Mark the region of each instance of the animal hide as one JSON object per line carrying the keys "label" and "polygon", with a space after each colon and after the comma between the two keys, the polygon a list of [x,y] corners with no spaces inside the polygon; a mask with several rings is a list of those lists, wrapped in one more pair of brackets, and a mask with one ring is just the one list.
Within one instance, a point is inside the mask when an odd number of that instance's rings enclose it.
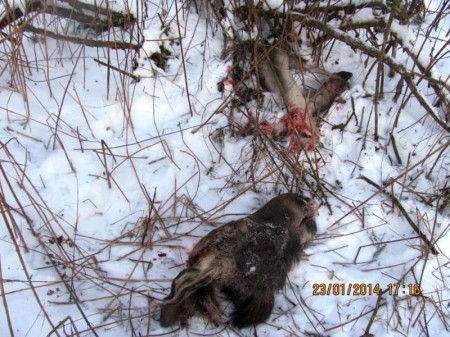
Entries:
{"label": "animal hide", "polygon": [[239,328],[263,322],[270,316],[274,303],[274,292],[284,286],[287,275],[294,263],[298,261],[304,248],[313,238],[316,232],[316,224],[314,218],[317,211],[317,203],[296,194],[285,194],[274,198],[256,212],[247,217],[226,224],[212,231],[197,243],[190,254],[185,269],[173,280],[170,295],[165,298],[161,308],[160,324],[165,327],[175,324],[185,327],[189,318],[194,315],[202,316],[216,325],[220,323],[224,313],[215,294],[220,291],[234,306],[231,319],[234,326]]}
{"label": "animal hide", "polygon": [[[307,101],[304,95],[297,84],[292,73],[291,68],[297,64],[293,58],[289,56],[287,52],[279,48],[273,48],[259,65],[258,70],[259,76],[261,83],[267,90],[276,94],[283,100],[284,105],[288,108],[288,112],[281,120],[271,123],[266,120],[261,122],[257,121],[255,115],[252,111],[248,111],[248,120],[246,125],[242,127],[240,134],[243,135],[250,134],[254,128],[256,124],[259,124],[259,129],[267,135],[274,138],[287,137],[291,137],[290,148],[291,152],[296,152],[302,149],[311,150],[319,143],[320,134],[317,125],[317,117],[324,111],[328,110],[336,98],[344,89],[352,74],[344,71],[329,75],[328,78],[316,92],[312,98]],[[236,89],[236,85],[232,82],[233,89]]]}

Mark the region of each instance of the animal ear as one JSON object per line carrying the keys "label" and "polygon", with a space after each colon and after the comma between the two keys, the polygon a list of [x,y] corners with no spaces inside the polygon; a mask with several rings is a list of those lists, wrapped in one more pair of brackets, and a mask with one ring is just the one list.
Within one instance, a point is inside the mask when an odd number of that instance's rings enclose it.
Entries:
{"label": "animal ear", "polygon": [[274,304],[274,294],[272,289],[255,289],[248,294],[241,297],[235,295],[232,299],[234,306],[234,310],[232,314],[232,324],[238,328],[242,328],[247,326],[264,322],[271,314]]}

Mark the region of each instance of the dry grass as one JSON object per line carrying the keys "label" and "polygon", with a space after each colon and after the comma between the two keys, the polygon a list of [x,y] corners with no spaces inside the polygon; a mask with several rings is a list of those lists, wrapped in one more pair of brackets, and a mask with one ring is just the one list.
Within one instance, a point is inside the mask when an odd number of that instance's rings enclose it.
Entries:
{"label": "dry grass", "polygon": [[[123,132],[127,143],[120,146],[108,144],[108,140],[94,138],[90,107],[84,106],[80,91],[85,87],[71,81],[73,75],[83,69],[87,44],[77,44],[42,31],[26,31],[26,23],[38,26],[50,18],[48,14],[30,12],[21,23],[14,21],[1,39],[0,75],[7,73],[10,79],[8,90],[22,96],[24,104],[22,112],[0,106],[11,122],[22,121],[24,130],[16,130],[16,136],[0,142],[0,213],[8,236],[5,242],[13,247],[25,277],[22,289],[6,291],[7,280],[1,275],[5,268],[0,255],[0,292],[10,335],[14,336],[14,320],[9,311],[11,294],[30,292],[51,330],[45,332],[49,336],[101,336],[101,330],[124,325],[131,336],[150,335],[158,313],[160,300],[167,294],[172,279],[152,277],[154,251],[162,250],[178,251],[182,262],[182,240],[196,241],[200,227],[206,230],[223,223],[223,210],[248,192],[302,191],[315,197],[332,214],[334,205],[341,205],[347,212],[328,225],[318,238],[318,243],[341,236],[336,230],[348,222],[359,221],[363,232],[372,230],[364,226],[366,213],[374,199],[381,200],[386,213],[397,212],[421,239],[421,245],[408,247],[420,254],[413,266],[406,269],[394,282],[413,281],[420,285],[427,276],[426,266],[432,256],[439,253],[439,241],[450,229],[438,227],[438,216],[449,212],[449,184],[435,179],[432,192],[416,188],[414,181],[431,178],[437,171],[448,170],[449,142],[448,81],[432,77],[430,66],[448,57],[448,43],[435,43],[438,50],[428,66],[420,62],[420,48],[412,50],[391,30],[393,21],[415,22],[419,36],[433,37],[446,17],[444,5],[440,8],[435,20],[428,27],[421,21],[427,10],[412,12],[417,1],[408,1],[406,6],[392,10],[387,22],[373,21],[351,25],[351,16],[360,9],[354,6],[343,8],[309,1],[303,13],[293,9],[290,1],[282,12],[264,11],[249,1],[245,7],[232,0],[226,12],[219,1],[192,1],[187,7],[177,4],[176,17],[167,16],[168,4],[161,3],[159,15],[162,26],[168,29],[174,20],[178,31],[172,32],[180,41],[181,60],[179,74],[184,76],[188,110],[191,115],[196,114],[188,81],[185,56],[193,46],[184,37],[180,23],[197,10],[200,14],[199,23],[225,27],[231,13],[240,20],[244,31],[262,28],[261,18],[275,25],[275,40],[305,50],[304,44],[310,44],[310,58],[321,67],[339,40],[361,52],[361,58],[365,59],[366,74],[376,73],[373,111],[353,112],[362,136],[360,156],[366,143],[387,136],[380,131],[377,117],[388,76],[396,74],[399,108],[387,142],[397,163],[404,165],[401,173],[380,185],[364,176],[360,180],[374,191],[362,201],[350,200],[320,174],[326,165],[325,150],[293,154],[286,151],[286,143],[268,138],[256,125],[253,136],[241,149],[238,164],[230,162],[223,153],[223,142],[230,140],[233,128],[215,129],[209,135],[209,150],[230,173],[227,177],[216,176],[224,182],[221,190],[232,189],[237,191],[233,198],[221,200],[211,209],[204,209],[194,201],[200,189],[186,191],[186,186],[200,177],[196,173],[184,181],[174,181],[168,197],[160,198],[161,190],[148,190],[136,163],[149,157],[146,153],[154,148],[162,148],[165,156],[151,160],[148,165],[153,169],[163,161],[177,165],[173,151],[161,134],[144,140],[135,135],[132,106],[136,96],[132,66],[134,57],[132,51],[140,42],[147,19],[140,15],[126,31],[111,27],[95,39],[109,44],[116,40],[130,45],[126,51],[96,46],[98,57],[107,69],[106,96],[119,102],[124,118]],[[136,180],[149,209],[137,221],[132,209],[120,222],[122,231],[114,238],[87,237],[78,231],[79,222],[67,223],[63,215],[51,207],[42,195],[42,183],[32,180],[28,167],[29,158],[18,157],[11,148],[23,147],[20,137],[29,137],[26,126],[35,119],[28,98],[37,94],[30,85],[29,78],[36,70],[43,71],[51,98],[58,102],[59,111],[48,111],[47,126],[52,140],[33,139],[48,149],[61,148],[74,177],[78,166],[65,147],[67,139],[77,139],[80,145],[78,152],[95,154],[104,172],[99,178],[112,190],[118,190],[127,204],[135,198],[125,187],[128,182],[118,172],[125,166],[131,179]],[[324,324],[324,317],[301,296],[302,286],[289,282],[283,295],[292,306],[281,315],[292,315],[291,310],[300,307],[317,331],[303,331],[301,323],[291,319],[298,326],[276,327],[292,335],[307,333],[312,336],[324,336],[338,329],[349,329],[361,319],[368,323],[363,336],[369,336],[375,320],[401,332],[418,329],[427,337],[428,312],[439,318],[448,330],[448,300],[443,294],[448,285],[449,259],[439,259],[442,288],[433,292],[400,298],[388,295],[386,289],[357,316],[341,318],[342,323],[331,327]],[[396,126],[408,102],[414,99],[419,102],[437,137],[420,159],[398,148]],[[240,55],[232,51],[227,54],[242,66],[242,84],[256,91],[253,101],[232,92],[214,114],[234,114],[249,105],[257,106],[261,89],[254,71],[260,61],[257,50],[266,44],[262,35],[253,40],[252,53]],[[77,102],[90,134],[80,134],[79,130],[69,128],[62,111],[68,99]],[[30,254],[38,257],[59,276],[59,280],[35,281],[32,275],[40,272],[26,261]],[[51,303],[62,310],[68,306],[75,307],[81,323],[70,315],[58,323],[44,302],[56,292],[60,294]],[[57,63],[71,66],[61,98],[52,94],[61,83],[51,77],[55,58]],[[360,252],[375,247],[377,254],[399,241],[386,240],[361,245],[349,264],[357,267]],[[404,203],[407,198],[416,198],[435,210],[435,214],[424,214],[418,207],[413,215]],[[204,116],[204,123],[174,132],[180,139],[193,132],[206,132],[213,116]],[[195,150],[186,145],[185,154],[192,158],[201,173],[210,167]],[[412,66],[407,68],[395,62],[398,47],[407,48]],[[61,18],[53,20],[54,32],[73,30],[73,21]],[[110,263],[120,264],[132,267],[120,276],[112,276],[105,269]],[[240,32],[227,30],[224,34],[228,50],[232,50]],[[367,271],[402,270],[407,266],[393,262],[390,266],[368,267]],[[244,334],[230,327],[222,327],[223,331],[205,328],[205,333]],[[45,59],[34,59],[33,52],[24,47],[23,40],[34,41],[35,53],[45,55]],[[96,306],[100,318],[87,316],[85,304]],[[331,30],[326,23],[337,16],[341,31]],[[385,25],[382,41],[375,39],[380,23]],[[419,92],[418,86],[432,88],[427,98]],[[258,106],[261,113],[271,114],[272,106]],[[296,37],[292,33],[292,27],[301,22],[302,26]],[[354,34],[369,37],[366,44],[354,38]],[[340,247],[323,253],[340,254]],[[408,323],[401,320],[404,316],[412,317]],[[310,41],[302,41],[299,36],[308,36]],[[94,201],[77,199],[78,203]],[[168,41],[162,36],[160,44]],[[341,126],[344,134],[347,124]]]}

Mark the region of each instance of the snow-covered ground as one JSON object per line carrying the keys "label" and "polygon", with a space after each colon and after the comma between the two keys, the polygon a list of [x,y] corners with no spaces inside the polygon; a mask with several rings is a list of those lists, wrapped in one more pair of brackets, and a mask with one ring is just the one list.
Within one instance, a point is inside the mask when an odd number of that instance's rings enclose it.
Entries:
{"label": "snow-covered ground", "polygon": [[[385,94],[378,108],[378,141],[374,138],[375,126],[373,98],[376,72],[363,65],[367,57],[336,41],[324,66],[327,71],[351,71],[353,76],[341,102],[333,105],[321,130],[321,146],[315,151],[296,159],[299,167],[312,174],[302,192],[322,202],[317,219],[318,233],[299,265],[291,272],[285,289],[277,295],[273,314],[266,323],[239,331],[231,327],[206,325],[201,318],[191,318],[189,329],[161,328],[158,321],[160,301],[169,293],[172,280],[182,269],[188,253],[198,239],[221,224],[252,212],[278,193],[288,191],[293,179],[277,171],[276,159],[254,155],[252,137],[238,137],[229,131],[226,105],[230,92],[218,92],[217,83],[227,76],[227,63],[221,58],[224,44],[220,30],[195,11],[180,7],[178,16],[173,2],[148,3],[144,51],[137,60],[140,66],[133,74],[141,76],[140,82],[97,63],[94,58],[125,68],[131,57],[126,52],[91,48],[26,34],[23,39],[23,68],[24,73],[10,74],[12,47],[3,41],[0,57],[0,189],[2,218],[0,222],[0,278],[1,282],[0,336],[22,336],[159,336],[163,335],[260,336],[362,336],[368,328],[374,336],[450,336],[450,260],[449,206],[441,207],[445,198],[434,198],[448,188],[449,166],[449,136],[412,97],[402,108],[404,93],[394,102],[399,75],[385,79]],[[427,53],[436,52],[448,38],[449,21],[444,19],[442,30],[433,32],[438,38],[421,48],[421,61],[426,67]],[[144,56],[159,50],[162,44],[172,53],[164,71]],[[433,77],[449,78],[449,59],[443,58],[433,68]],[[415,224],[440,252],[437,256],[428,251],[411,224]],[[423,44],[413,28],[396,27],[403,39]],[[433,103],[432,90],[421,83],[422,94]],[[406,65],[410,61],[400,50],[396,60]],[[292,157],[284,143],[277,144]],[[423,27],[435,18],[430,13]],[[175,43],[181,32],[183,44]]]}

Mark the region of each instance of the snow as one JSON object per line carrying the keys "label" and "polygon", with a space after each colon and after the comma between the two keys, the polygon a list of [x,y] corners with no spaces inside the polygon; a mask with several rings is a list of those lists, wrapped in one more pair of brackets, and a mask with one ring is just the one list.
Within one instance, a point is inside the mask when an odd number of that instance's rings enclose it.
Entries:
{"label": "snow", "polygon": [[255,3],[256,5],[261,2],[262,2],[263,6],[268,9],[277,9],[281,7],[284,3],[284,1],[280,0],[270,0],[268,1],[255,1]]}
{"label": "snow", "polygon": [[[332,336],[363,336],[377,301],[377,295],[313,295],[314,284],[378,285],[384,290],[390,284],[419,285],[426,299],[402,294],[385,294],[370,332],[377,336],[422,336],[423,315],[430,336],[448,334],[449,302],[450,295],[448,257],[450,253],[449,210],[437,211],[437,201],[425,202],[438,188],[446,185],[449,164],[448,137],[412,98],[398,115],[402,100],[393,102],[398,75],[386,84],[385,96],[379,107],[379,140],[374,139],[374,113],[375,71],[365,83],[364,57],[337,41],[324,67],[331,72],[345,70],[353,72],[350,89],[342,95],[346,102],[333,105],[321,130],[321,146],[311,165],[305,157],[298,159],[306,171],[318,166],[319,177],[326,190],[317,218],[318,234],[290,275],[285,289],[277,294],[273,313],[267,323],[240,331],[227,327],[206,325],[201,318],[191,318],[189,330],[159,327],[159,304],[169,293],[172,279],[180,272],[190,250],[200,238],[219,225],[253,212],[285,187],[276,179],[274,164],[269,161],[255,168],[257,185],[254,191],[251,178],[252,139],[233,136],[227,129],[228,119],[222,109],[231,92],[219,93],[217,83],[227,76],[227,61],[221,59],[224,42],[221,34],[193,9],[186,17],[179,12],[188,88],[183,71],[174,6],[149,3],[148,13],[162,12],[172,19],[168,36],[163,35],[158,16],[148,18],[143,51],[138,58],[140,82],[111,71],[108,95],[106,80],[109,70],[92,59],[108,60],[101,50],[60,43],[47,38],[48,61],[42,44],[25,37],[23,43],[31,64],[22,87],[13,87],[23,77],[0,71],[0,187],[3,217],[0,221],[0,259],[3,284],[0,312],[0,336],[10,335],[6,319],[9,315],[15,336],[75,335],[94,336],[87,319],[99,336],[155,335],[288,336],[316,333]],[[428,237],[432,237],[441,255],[425,254],[422,242],[389,197],[394,191],[409,216]],[[173,53],[165,70],[159,69],[149,57],[163,45]],[[111,64],[124,66],[131,59],[124,51],[111,52]],[[427,66],[431,49],[417,50],[425,41],[419,40],[411,50],[421,55],[420,63]],[[450,76],[445,61],[434,65],[435,78]],[[417,41],[416,33],[395,25],[405,41]],[[424,96],[432,102],[430,89],[419,83]],[[263,1],[265,5],[278,9],[283,1]],[[136,12],[136,2],[115,4],[121,8],[132,7]],[[387,190],[379,190],[360,177],[366,177]],[[396,160],[391,133],[402,161]],[[397,60],[407,65],[407,56],[401,52]],[[343,130],[332,128],[351,120]],[[5,68],[6,56],[2,53],[0,66]],[[48,254],[59,266],[54,268]],[[74,293],[80,306],[73,302]]]}

